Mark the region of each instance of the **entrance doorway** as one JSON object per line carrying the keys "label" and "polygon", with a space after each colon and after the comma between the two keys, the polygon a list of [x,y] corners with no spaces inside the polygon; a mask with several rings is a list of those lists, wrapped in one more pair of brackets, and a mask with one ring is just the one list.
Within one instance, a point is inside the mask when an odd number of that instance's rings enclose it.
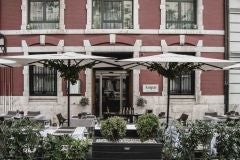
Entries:
{"label": "entrance doorway", "polygon": [[120,113],[123,107],[129,106],[129,74],[125,71],[119,71],[113,70],[115,71],[96,71],[95,74],[96,79],[95,80],[95,107],[96,111],[95,113],[96,115],[101,117],[106,113]]}

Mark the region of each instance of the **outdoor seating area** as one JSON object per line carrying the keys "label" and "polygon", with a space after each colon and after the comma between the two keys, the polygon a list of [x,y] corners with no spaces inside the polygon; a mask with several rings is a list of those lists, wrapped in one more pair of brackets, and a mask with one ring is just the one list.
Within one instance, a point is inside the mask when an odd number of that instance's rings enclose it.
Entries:
{"label": "outdoor seating area", "polygon": [[204,120],[214,122],[212,123],[223,122],[230,122],[228,121],[238,122],[240,120],[240,116],[238,112],[232,111],[230,111],[223,115],[220,115],[216,112],[209,112],[205,113],[205,116],[203,118]]}
{"label": "outdoor seating area", "polygon": [[[131,159],[140,159],[146,157],[146,156],[135,155],[139,148],[145,155],[148,151],[145,149],[155,150],[152,155],[152,159],[163,159],[167,156],[171,156],[182,150],[179,147],[180,144],[186,147],[194,147],[189,149],[189,154],[196,159],[201,159],[202,156],[214,157],[214,158],[218,157],[221,153],[218,146],[221,143],[227,143],[215,138],[221,138],[222,134],[228,133],[230,137],[237,136],[237,132],[234,128],[240,125],[236,119],[240,118],[237,112],[230,111],[227,115],[220,115],[216,112],[206,112],[203,121],[192,121],[188,120],[188,115],[184,113],[177,119],[171,121],[168,128],[165,128],[166,122],[162,117],[166,114],[162,111],[157,115],[150,113],[146,113],[142,115],[139,115],[138,119],[132,123],[129,123],[124,117],[112,116],[106,118],[99,121],[96,116],[89,113],[81,113],[76,116],[72,116],[70,119],[70,126],[60,121],[57,126],[48,125],[40,129],[39,130],[40,135],[46,139],[53,137],[57,137],[61,139],[67,136],[72,140],[86,143],[88,149],[84,153],[86,160],[92,160],[99,156],[112,157],[112,160],[117,159],[115,152],[119,155],[126,154],[125,160],[131,157]],[[37,128],[34,123],[44,119],[40,119],[41,112],[37,111],[29,111],[22,118],[16,119],[13,118],[17,112],[11,111],[1,117],[9,117],[2,121],[0,125],[3,126],[7,121],[11,121],[16,124],[22,121],[26,124],[26,122],[33,127]],[[117,132],[113,134],[117,134],[123,126],[119,123],[126,125],[124,136],[121,144],[119,144],[108,140],[105,134],[109,133],[102,130],[108,130],[111,132]],[[181,139],[187,134],[191,134],[194,136],[199,137],[195,140],[191,139],[185,139],[184,144]],[[113,151],[112,154],[106,155],[106,150],[104,150],[104,146],[111,147]],[[136,140],[143,138],[141,136],[150,138],[150,141],[143,142]],[[108,128],[103,125],[108,125],[112,124],[117,126],[116,131],[112,130],[112,127]],[[165,149],[169,149],[169,143],[172,143],[171,154],[165,151]],[[133,149],[128,150],[128,149],[120,151],[118,147],[127,148],[129,147]],[[67,119],[63,117],[61,113],[56,116],[63,118],[65,123]],[[120,122],[114,122],[117,117],[119,118]],[[228,121],[228,118],[231,118],[235,121]],[[219,135],[218,130],[225,132],[220,134]],[[154,141],[149,137],[150,135],[154,137]],[[194,146],[188,146],[188,143],[192,143]],[[206,141],[202,139],[202,136],[207,138]],[[236,146],[236,150],[240,149],[240,146]],[[178,156],[187,156],[182,153]],[[155,120],[158,125],[154,126]],[[145,122],[144,118],[149,119]],[[8,115],[12,115],[11,119]],[[154,134],[154,132],[158,132],[158,134]],[[153,129],[156,127],[157,130]]]}
{"label": "outdoor seating area", "polygon": [[34,121],[36,121],[40,123],[44,126],[50,126],[51,124],[51,120],[46,118],[46,116],[40,113],[42,112],[38,111],[27,111],[27,113],[28,114],[24,115],[24,111],[20,111],[18,110],[16,111],[8,111],[7,113],[3,114],[0,115],[0,120],[2,121],[14,119],[28,119]]}

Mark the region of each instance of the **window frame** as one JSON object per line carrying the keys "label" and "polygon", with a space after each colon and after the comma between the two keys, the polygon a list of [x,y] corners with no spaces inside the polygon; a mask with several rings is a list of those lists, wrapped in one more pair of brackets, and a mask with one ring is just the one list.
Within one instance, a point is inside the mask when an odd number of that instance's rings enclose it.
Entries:
{"label": "window frame", "polygon": [[[29,96],[35,96],[33,97],[38,96],[57,96],[57,91],[58,93],[57,86],[57,82],[58,84],[57,79],[58,79],[57,70],[54,70],[55,74],[54,72],[54,78],[53,76],[54,82],[54,87],[53,85],[54,91],[52,93],[52,95],[49,91],[47,94],[42,93],[46,91],[42,91],[40,94],[39,92],[36,94],[33,89],[34,85],[35,84],[33,79],[34,75],[37,75],[33,73],[33,68],[35,67],[34,65],[30,65],[29,68]],[[33,52],[35,53],[29,53],[32,55],[36,54],[40,54],[41,53],[37,53]],[[45,53],[48,54],[55,54],[53,53]],[[45,73],[44,73],[43,75],[49,75]]]}
{"label": "window frame", "polygon": [[[189,93],[183,93],[182,90],[182,81],[183,75],[187,75],[185,74],[181,74],[180,77],[181,75],[180,80],[180,91],[178,92],[172,93],[172,85],[174,82],[174,80],[170,80],[170,95],[181,96],[195,96],[196,92],[195,94],[196,88],[195,89],[196,83],[196,71],[191,71],[189,73],[191,72],[191,88]],[[196,56],[196,53],[192,52],[175,52],[175,54],[187,55]]]}
{"label": "window frame", "polygon": [[[60,4],[61,6],[60,2],[61,4],[60,0],[28,0],[27,9],[27,22],[28,26],[26,27],[30,27],[30,24],[34,24],[34,23],[38,24],[42,24],[47,23],[45,24],[52,23],[56,23],[58,27],[54,28],[51,29],[58,29],[60,25],[60,7],[61,9]],[[58,11],[59,16],[58,14],[59,18],[58,21],[47,21],[46,18],[47,20],[46,13],[46,3],[49,2],[55,2],[55,1],[59,3],[59,13]],[[29,20],[31,19],[30,15],[31,17],[31,11],[30,13],[31,8],[31,6],[30,8],[32,2],[43,2],[44,7],[43,8],[43,21],[33,21]],[[46,28],[38,28],[38,30],[41,30]]]}
{"label": "window frame", "polygon": [[204,26],[203,21],[204,23],[203,16],[203,11],[204,9],[203,0],[196,0],[196,7],[197,13],[196,11],[197,16],[196,21],[197,19],[196,28],[197,29],[170,29],[172,28],[167,29],[166,26],[166,0],[161,0],[160,6],[161,14],[161,22],[159,30],[159,33],[163,33],[180,34],[200,34],[204,33]]}
{"label": "window frame", "polygon": [[191,73],[187,75],[191,75],[191,87],[189,91],[190,92],[183,92],[182,87],[183,89],[182,84],[182,80],[184,75],[185,75],[187,74],[180,75],[178,78],[180,77],[180,85],[179,90],[176,90],[178,91],[172,89],[172,85],[174,82],[174,80],[170,80],[170,95],[192,95],[190,96],[195,95],[195,71],[191,71]]}
{"label": "window frame", "polygon": [[[197,29],[197,25],[198,19],[197,15],[198,7],[197,0],[166,0],[166,6],[168,2],[174,2],[178,3],[178,20],[176,21],[168,21],[167,18],[167,7],[166,10],[166,29]],[[193,4],[194,20],[192,21],[181,20],[182,12],[181,4],[188,2],[186,3],[191,3]],[[180,23],[180,26],[187,23],[187,24],[191,24],[196,27],[186,28],[169,28],[167,27],[168,23],[172,24],[176,24],[178,26]]]}
{"label": "window frame", "polygon": [[[91,22],[91,29],[110,29],[108,28],[103,28],[103,26],[104,20],[103,22],[104,9],[101,10],[102,7],[104,7],[104,4],[103,4],[105,1],[110,2],[114,1],[119,2],[121,2],[122,7],[121,14],[121,21],[105,21],[106,24],[106,22],[109,23],[118,23],[118,22],[122,23],[122,28],[109,28],[112,29],[134,29],[134,0],[99,0],[101,1],[100,3],[101,7],[100,5],[101,14],[100,12],[101,16],[101,28],[95,28],[93,27],[94,23],[93,18],[94,20],[93,9],[93,1],[95,0],[92,0],[91,11],[92,11]],[[131,28],[124,28],[124,1],[131,1],[132,3],[132,24]]]}

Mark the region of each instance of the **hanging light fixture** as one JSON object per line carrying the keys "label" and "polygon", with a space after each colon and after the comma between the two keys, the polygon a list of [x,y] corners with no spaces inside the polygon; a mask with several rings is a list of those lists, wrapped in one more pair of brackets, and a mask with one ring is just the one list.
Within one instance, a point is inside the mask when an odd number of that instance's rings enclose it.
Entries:
{"label": "hanging light fixture", "polygon": [[2,34],[0,33],[0,48],[3,54],[5,54],[7,51],[7,47],[6,44],[7,46],[6,37]]}

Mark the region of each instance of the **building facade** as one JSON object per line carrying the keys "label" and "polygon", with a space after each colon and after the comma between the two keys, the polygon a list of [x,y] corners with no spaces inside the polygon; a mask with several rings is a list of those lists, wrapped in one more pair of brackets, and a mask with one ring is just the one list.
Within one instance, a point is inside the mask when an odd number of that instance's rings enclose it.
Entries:
{"label": "building facade", "polygon": [[[229,28],[228,32],[229,42],[228,41],[229,49],[229,58],[233,60],[239,61],[240,59],[240,1],[236,0],[229,0],[229,6],[228,4],[229,10]],[[240,96],[240,74],[239,70],[232,70],[230,71],[229,72],[229,109],[231,110],[235,110],[240,111],[240,103],[238,99]]]}
{"label": "building facade", "polygon": [[[120,59],[160,54],[168,52],[223,59],[225,50],[224,43],[224,0],[135,0],[0,0],[1,10],[0,32],[7,37],[7,55],[24,55],[42,53],[61,53],[70,51],[93,55],[107,56]],[[80,112],[91,112],[99,116],[107,112],[120,112],[125,107],[134,107],[134,113],[143,113],[147,110],[151,110],[156,114],[166,111],[166,79],[155,72],[144,70],[138,70],[128,71],[117,68],[108,68],[102,69],[94,68],[80,73],[78,83],[71,87],[71,115],[75,115]],[[62,80],[56,72],[48,69],[35,66],[10,69],[6,68],[1,68],[1,89],[0,112],[2,113],[8,110],[39,110],[48,117],[56,120],[55,114],[60,113],[67,114],[66,82]],[[196,71],[179,77],[171,82],[171,93],[170,116],[177,119],[181,113],[187,113],[191,119],[203,118],[204,112],[211,111],[224,112],[224,71]],[[144,107],[140,107],[135,104],[140,96],[146,99],[147,103]],[[85,106],[80,106],[80,101],[83,96],[89,98],[89,104]]]}

